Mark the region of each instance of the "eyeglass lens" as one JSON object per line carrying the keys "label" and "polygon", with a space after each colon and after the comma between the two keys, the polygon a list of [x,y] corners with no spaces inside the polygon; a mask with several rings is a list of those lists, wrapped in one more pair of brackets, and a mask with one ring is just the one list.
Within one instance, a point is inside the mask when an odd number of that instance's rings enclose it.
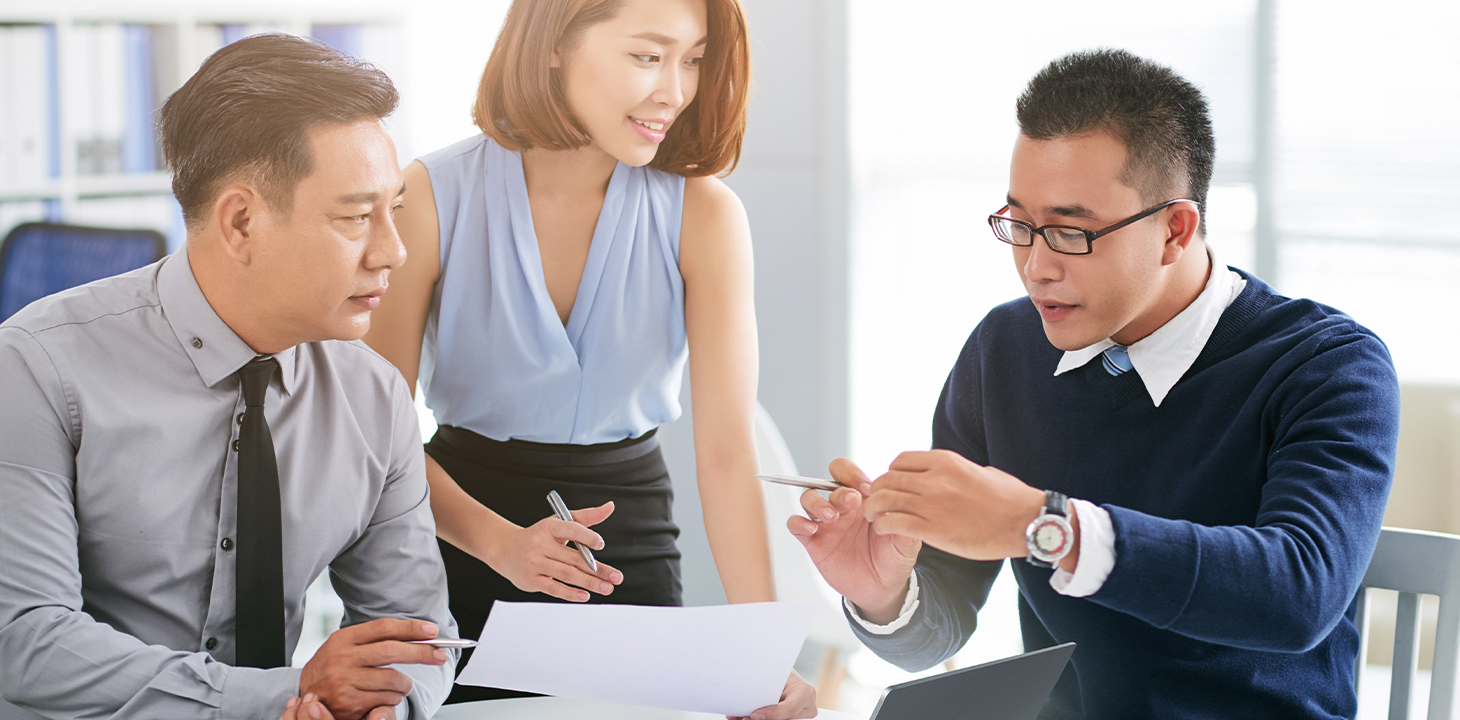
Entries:
{"label": "eyeglass lens", "polygon": [[[1062,253],[1080,254],[1089,252],[1088,238],[1082,230],[1051,226],[1045,228],[1041,231],[1052,249]],[[1033,232],[1029,226],[1011,219],[997,217],[992,220],[991,225],[997,238],[1004,242],[1019,246],[1030,246],[1033,241]]]}

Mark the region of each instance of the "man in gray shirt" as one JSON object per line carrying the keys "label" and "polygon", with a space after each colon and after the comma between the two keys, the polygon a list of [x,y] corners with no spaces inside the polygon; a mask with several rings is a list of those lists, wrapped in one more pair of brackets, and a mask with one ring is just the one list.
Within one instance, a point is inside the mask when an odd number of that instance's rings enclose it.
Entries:
{"label": "man in gray shirt", "polygon": [[[0,698],[0,717],[69,717],[160,718],[277,718],[293,696],[312,696],[339,720],[430,717],[451,687],[456,653],[404,641],[455,635],[429,505],[417,419],[404,381],[393,367],[359,341],[394,269],[406,259],[391,217],[404,189],[394,148],[379,119],[393,111],[398,95],[384,74],[303,39],[275,35],[244,39],[218,52],[168,101],[160,116],[164,146],[189,231],[185,248],[156,264],[38,301],[0,325]],[[305,590],[327,568],[345,607],[345,622],[303,668],[283,667],[299,639]],[[240,631],[250,614],[268,617],[278,633]],[[250,488],[264,476],[273,478],[261,514]],[[272,580],[257,591],[243,579],[261,568]],[[270,661],[235,662],[263,647]]]}

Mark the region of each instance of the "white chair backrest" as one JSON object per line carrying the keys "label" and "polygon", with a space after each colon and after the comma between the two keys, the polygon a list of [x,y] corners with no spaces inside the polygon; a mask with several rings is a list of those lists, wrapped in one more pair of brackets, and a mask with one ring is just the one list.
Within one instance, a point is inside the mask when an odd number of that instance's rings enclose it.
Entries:
{"label": "white chair backrest", "polygon": [[1360,635],[1360,648],[1355,670],[1356,681],[1361,677],[1369,642],[1367,588],[1380,588],[1399,592],[1395,630],[1395,642],[1390,691],[1389,720],[1408,720],[1410,695],[1417,668],[1420,633],[1420,595],[1436,595],[1440,601],[1427,714],[1428,720],[1452,720],[1458,657],[1460,653],[1460,536],[1413,530],[1383,528],[1375,553],[1363,580],[1358,599],[1357,623]]}
{"label": "white chair backrest", "polygon": [[[805,549],[786,527],[787,519],[793,514],[803,514],[800,504],[801,489],[762,482],[768,535],[777,600],[808,602],[815,608],[809,638],[825,646],[851,650],[862,647],[849,628],[842,611],[841,598],[822,578],[807,554]],[[757,403],[754,429],[760,473],[799,475],[789,450],[778,428],[764,408]]]}

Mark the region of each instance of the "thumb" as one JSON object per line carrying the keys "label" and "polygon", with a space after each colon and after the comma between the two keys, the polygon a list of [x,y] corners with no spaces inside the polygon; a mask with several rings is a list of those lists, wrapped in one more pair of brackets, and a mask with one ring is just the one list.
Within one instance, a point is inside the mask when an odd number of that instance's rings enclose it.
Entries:
{"label": "thumb", "polygon": [[302,703],[299,708],[298,716],[299,720],[333,720],[333,716],[325,705],[316,698],[307,703]]}
{"label": "thumb", "polygon": [[904,558],[915,562],[920,550],[923,541],[913,537],[901,535],[891,535],[890,537],[893,550]]}

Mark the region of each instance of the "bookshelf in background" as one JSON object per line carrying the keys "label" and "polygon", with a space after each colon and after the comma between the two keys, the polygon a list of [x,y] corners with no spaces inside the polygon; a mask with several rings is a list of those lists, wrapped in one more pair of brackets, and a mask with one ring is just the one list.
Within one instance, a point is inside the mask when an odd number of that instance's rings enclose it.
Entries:
{"label": "bookshelf in background", "polygon": [[155,130],[156,111],[165,99],[186,81],[208,55],[227,44],[255,33],[274,31],[314,37],[343,52],[383,65],[395,64],[400,20],[388,14],[363,15],[338,9],[229,7],[210,2],[120,8],[98,3],[80,5],[61,2],[44,10],[0,9],[0,237],[21,222],[41,220],[86,225],[155,229],[166,234],[172,250],[184,239],[180,212],[171,194],[171,176],[161,158]]}

